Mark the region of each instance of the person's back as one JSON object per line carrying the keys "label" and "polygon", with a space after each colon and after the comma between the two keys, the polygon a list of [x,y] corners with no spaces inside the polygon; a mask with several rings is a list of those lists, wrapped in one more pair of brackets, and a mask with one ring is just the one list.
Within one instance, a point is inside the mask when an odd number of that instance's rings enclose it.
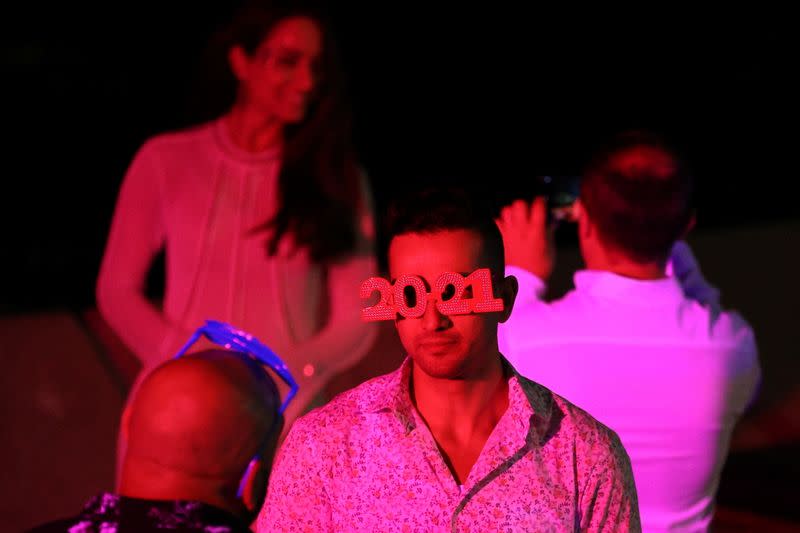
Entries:
{"label": "person's back", "polygon": [[[632,237],[619,244],[596,226],[603,226],[604,214],[586,198],[579,224],[582,251],[588,268],[575,274],[575,289],[559,300],[548,304],[541,299],[544,286],[535,269],[507,268],[520,281],[520,297],[509,321],[500,327],[500,348],[522,375],[536,381],[584,409],[616,432],[631,457],[644,531],[705,531],[711,521],[715,496],[732,429],[754,394],[760,375],[753,331],[738,314],[721,311],[717,292],[705,283],[687,245],[681,241],[671,246],[670,262],[643,246],[645,259],[632,260],[620,250],[640,236],[645,243],[649,234],[631,229]],[[669,250],[669,232],[652,221],[652,240]],[[613,198],[606,201],[604,208],[625,203]],[[507,216],[504,236],[510,236]],[[648,156],[637,164],[648,166]],[[606,183],[615,186],[615,174]],[[659,193],[670,192],[666,184]],[[627,168],[614,170],[624,175]],[[681,190],[673,196],[683,198]]]}
{"label": "person's back", "polygon": [[265,493],[269,469],[282,424],[278,409],[280,402],[276,386],[258,362],[241,353],[219,350],[208,350],[162,363],[143,381],[123,419],[122,430],[128,432],[130,443],[124,461],[118,493],[100,493],[89,501],[77,516],[43,525],[30,531],[37,533],[65,531],[187,531],[250,532],[249,523],[261,507]]}
{"label": "person's back", "polygon": [[[718,313],[685,297],[675,279],[645,283],[656,286],[654,291],[634,291],[640,298],[632,300],[629,294],[615,293],[612,289],[635,288],[636,282],[609,273],[578,273],[575,290],[551,305],[542,303],[533,320],[530,314],[514,315],[501,328],[501,350],[521,374],[557,392],[617,432],[632,461],[644,531],[657,531],[694,524],[702,530],[711,520],[713,502],[733,426],[752,395],[759,376],[753,333],[744,321],[735,314]],[[515,323],[515,318],[524,320],[524,324]]]}

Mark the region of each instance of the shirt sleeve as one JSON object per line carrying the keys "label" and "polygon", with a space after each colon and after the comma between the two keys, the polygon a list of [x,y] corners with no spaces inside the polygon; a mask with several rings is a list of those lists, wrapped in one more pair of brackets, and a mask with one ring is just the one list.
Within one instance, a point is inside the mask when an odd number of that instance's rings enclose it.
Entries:
{"label": "shirt sleeve", "polygon": [[588,456],[583,459],[590,470],[579,497],[580,511],[580,531],[603,532],[641,532],[641,527],[636,489],[629,457],[617,435],[609,430],[605,430],[595,442]]}
{"label": "shirt sleeve", "polygon": [[165,244],[165,227],[163,217],[158,158],[152,144],[148,141],[136,154],[124,178],[118,197],[96,285],[96,297],[98,308],[102,316],[123,342],[147,367],[159,362],[161,355],[161,345],[170,328],[162,313],[146,297],[144,292],[147,273],[156,255]]}
{"label": "shirt sleeve", "polygon": [[716,309],[720,308],[720,291],[705,279],[688,243],[684,241],[678,241],[673,245],[667,265],[667,275],[675,278],[680,284],[686,297]]}
{"label": "shirt sleeve", "polygon": [[547,288],[546,283],[534,274],[520,267],[508,265],[505,270],[506,276],[513,276],[517,279],[519,287],[515,308],[519,305],[523,306],[533,304],[537,304],[543,300]]}
{"label": "shirt sleeve", "polygon": [[516,367],[522,363],[517,359],[518,353],[516,339],[529,336],[530,324],[536,324],[537,316],[548,305],[543,299],[547,288],[545,282],[534,274],[522,268],[511,265],[507,265],[505,271],[506,276],[514,276],[518,283],[518,292],[509,319],[498,327],[498,347],[501,353]]}

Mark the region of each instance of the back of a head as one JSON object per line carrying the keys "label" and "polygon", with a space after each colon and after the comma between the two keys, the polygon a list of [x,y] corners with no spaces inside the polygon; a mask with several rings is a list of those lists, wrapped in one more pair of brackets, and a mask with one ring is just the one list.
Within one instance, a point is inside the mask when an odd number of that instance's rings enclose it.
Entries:
{"label": "back of a head", "polygon": [[619,135],[595,154],[585,170],[580,191],[581,203],[604,243],[612,247],[634,261],[647,262],[663,260],[667,257],[672,246],[686,230],[691,220],[693,183],[691,175],[680,157],[658,136],[650,132],[630,131]]}
{"label": "back of a head", "polygon": [[[235,487],[253,456],[261,451],[277,420],[280,398],[275,384],[259,365],[243,354],[221,350],[208,350],[168,361],[156,369],[142,383],[129,407],[128,430],[128,446],[120,489],[124,494],[127,488],[140,497],[149,497],[145,492],[164,490],[160,483],[173,483],[177,486],[192,486],[196,481],[199,487],[206,481]],[[185,499],[201,499],[201,495],[188,494],[180,496]],[[147,472],[160,472],[158,479],[148,479]]]}
{"label": "back of a head", "polygon": [[489,208],[479,203],[476,198],[465,190],[457,187],[433,187],[420,190],[412,190],[395,198],[389,207],[385,227],[386,241],[390,242],[396,236],[409,233],[432,233],[440,231],[463,230],[473,231],[481,236],[487,265],[494,271],[500,273],[504,272],[504,251],[502,237],[491,215]]}

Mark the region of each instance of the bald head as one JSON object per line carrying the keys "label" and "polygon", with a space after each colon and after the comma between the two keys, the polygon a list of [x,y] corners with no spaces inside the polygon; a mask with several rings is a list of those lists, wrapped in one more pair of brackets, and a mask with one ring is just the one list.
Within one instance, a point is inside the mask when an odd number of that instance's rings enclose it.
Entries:
{"label": "bald head", "polygon": [[[221,350],[208,350],[168,361],[151,373],[142,383],[130,405],[128,416],[128,444],[120,487],[121,491],[147,497],[162,496],[172,488],[202,491],[204,486],[231,486],[238,482],[253,455],[263,452],[268,433],[275,422],[280,402],[276,386],[259,364],[240,354]],[[202,499],[198,494],[183,494],[175,497]]]}

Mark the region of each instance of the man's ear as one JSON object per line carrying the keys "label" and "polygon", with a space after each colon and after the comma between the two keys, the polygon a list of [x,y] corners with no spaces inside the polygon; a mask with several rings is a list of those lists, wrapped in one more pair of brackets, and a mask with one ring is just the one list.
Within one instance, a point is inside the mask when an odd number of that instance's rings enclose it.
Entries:
{"label": "man's ear", "polygon": [[258,513],[265,499],[269,473],[268,468],[266,468],[263,460],[254,458],[248,466],[244,477],[242,478],[240,486],[240,497],[242,503],[249,513],[254,516]]}
{"label": "man's ear", "polygon": [[574,203],[572,207],[572,215],[574,220],[578,225],[578,231],[581,232],[581,237],[587,237],[591,235],[592,229],[592,224],[584,207],[579,197]]}
{"label": "man's ear", "polygon": [[579,197],[572,206],[572,210],[575,221],[578,225],[578,232],[581,238],[586,239],[592,236],[595,231],[594,223],[589,215]]}
{"label": "man's ear", "polygon": [[579,197],[573,203],[571,209],[572,215],[574,220],[576,221],[581,217],[585,216],[585,212],[582,203]]}
{"label": "man's ear", "polygon": [[246,51],[240,45],[236,45],[229,48],[227,56],[229,66],[233,74],[238,81],[248,78],[248,70],[250,59]]}
{"label": "man's ear", "polygon": [[500,293],[499,297],[503,300],[504,308],[500,313],[499,323],[503,323],[507,321],[511,314],[519,288],[518,281],[515,276],[506,276],[501,282]]}
{"label": "man's ear", "polygon": [[240,484],[240,499],[247,511],[254,517],[258,514],[266,497],[268,482],[275,454],[279,445],[279,437],[284,429],[285,419],[281,414],[279,416],[264,447],[260,452],[259,456],[251,461]]}

